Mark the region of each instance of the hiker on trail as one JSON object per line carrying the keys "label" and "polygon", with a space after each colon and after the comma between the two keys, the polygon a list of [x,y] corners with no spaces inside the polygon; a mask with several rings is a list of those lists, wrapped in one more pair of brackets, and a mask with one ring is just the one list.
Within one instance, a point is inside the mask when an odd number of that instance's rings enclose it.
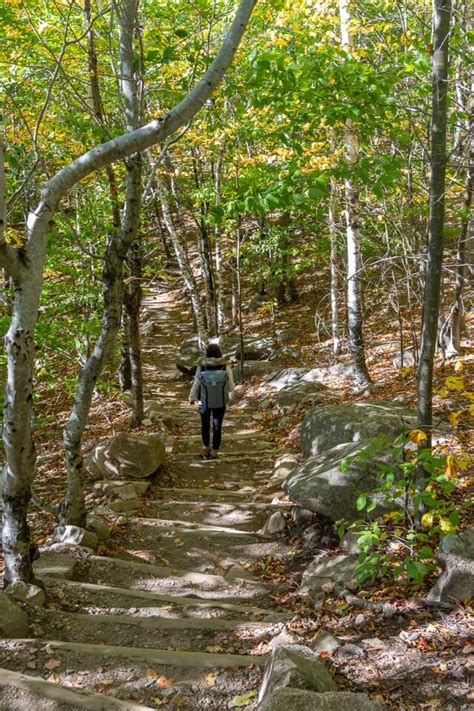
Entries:
{"label": "hiker on trail", "polygon": [[[221,440],[222,426],[227,404],[229,400],[229,394],[234,391],[235,387],[231,367],[222,357],[221,350],[217,344],[210,344],[207,348],[205,357],[200,360],[189,396],[189,400],[192,405],[198,402],[198,408],[201,418],[201,427],[203,447],[201,456],[205,459],[217,459]],[[210,426],[212,416],[212,450],[210,446]]]}

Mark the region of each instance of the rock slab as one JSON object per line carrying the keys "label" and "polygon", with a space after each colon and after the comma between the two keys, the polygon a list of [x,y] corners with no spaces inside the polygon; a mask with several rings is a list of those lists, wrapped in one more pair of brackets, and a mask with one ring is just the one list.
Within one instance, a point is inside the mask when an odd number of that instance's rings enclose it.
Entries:
{"label": "rock slab", "polygon": [[9,638],[27,638],[29,635],[29,629],[27,616],[20,607],[7,593],[0,591],[0,637]]}
{"label": "rock slab", "polygon": [[443,603],[452,605],[474,596],[474,528],[470,528],[458,535],[449,534],[442,539],[438,554],[438,559],[444,570],[429,593],[427,600],[433,603]]}
{"label": "rock slab", "polygon": [[349,692],[338,692],[316,693],[309,691],[291,688],[276,691],[262,703],[258,705],[258,711],[381,711],[385,708],[382,704],[372,701],[366,694]]}
{"label": "rock slab", "polygon": [[156,471],[165,461],[166,456],[163,438],[162,434],[139,435],[121,432],[105,442],[98,445],[88,456],[86,460],[86,466],[92,479],[142,479],[146,478]]}

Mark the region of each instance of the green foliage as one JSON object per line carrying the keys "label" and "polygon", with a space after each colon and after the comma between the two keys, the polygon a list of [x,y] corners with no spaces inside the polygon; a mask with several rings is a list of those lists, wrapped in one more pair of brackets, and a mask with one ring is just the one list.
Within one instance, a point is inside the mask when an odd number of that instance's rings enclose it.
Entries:
{"label": "green foliage", "polygon": [[[449,465],[449,457],[437,455],[428,449],[419,449],[416,445],[418,429],[391,441],[383,436],[373,439],[370,446],[365,449],[356,457],[357,461],[369,467],[376,474],[377,484],[370,492],[360,492],[356,502],[357,511],[365,511],[365,517],[348,524],[343,521],[336,522],[338,534],[341,538],[347,530],[352,530],[357,536],[360,550],[357,577],[360,582],[390,573],[395,577],[406,575],[414,582],[418,582],[437,567],[434,561],[436,544],[444,533],[456,530],[459,523],[459,515],[451,496],[457,487],[458,481]],[[421,466],[425,475],[423,489],[417,490],[417,470]],[[386,513],[371,520],[371,513],[381,502]],[[347,458],[341,463],[341,471],[347,471],[353,459]]]}

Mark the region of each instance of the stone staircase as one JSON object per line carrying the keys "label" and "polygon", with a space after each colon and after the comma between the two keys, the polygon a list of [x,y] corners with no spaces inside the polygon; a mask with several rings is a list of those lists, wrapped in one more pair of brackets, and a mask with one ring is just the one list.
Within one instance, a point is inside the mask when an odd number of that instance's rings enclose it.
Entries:
{"label": "stone staircase", "polygon": [[148,296],[145,305],[148,321],[155,325],[146,342],[145,380],[148,384],[147,398],[161,402],[163,415],[174,421],[179,429],[165,474],[156,478],[139,510],[127,513],[128,524],[114,531],[114,557],[81,553],[40,559],[37,570],[45,585],[47,606],[30,608],[30,628],[35,637],[0,641],[0,709],[58,710],[85,709],[96,711],[168,708],[220,710],[244,706],[253,709],[271,639],[280,633],[291,614],[279,608],[274,595],[280,591],[251,572],[264,557],[284,558],[289,551],[288,545],[264,537],[260,532],[270,513],[288,505],[274,498],[266,486],[271,472],[271,460],[278,453],[242,406],[229,407],[224,426],[222,457],[216,461],[200,461],[199,417],[187,403],[189,384],[179,379],[173,362],[179,342],[189,335],[180,305],[174,301],[173,294],[157,293]]}

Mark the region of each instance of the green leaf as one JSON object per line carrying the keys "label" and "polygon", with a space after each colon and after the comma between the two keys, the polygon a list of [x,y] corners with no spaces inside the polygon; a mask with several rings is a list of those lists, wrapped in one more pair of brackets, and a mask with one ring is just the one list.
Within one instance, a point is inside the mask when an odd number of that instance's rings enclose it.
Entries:
{"label": "green leaf", "polygon": [[356,503],[356,507],[358,511],[360,511],[365,508],[368,499],[367,494],[361,494],[358,498]]}
{"label": "green leaf", "polygon": [[250,705],[255,697],[257,696],[257,691],[254,690],[242,695],[238,695],[233,698],[232,701],[233,706],[238,707],[244,707]]}

